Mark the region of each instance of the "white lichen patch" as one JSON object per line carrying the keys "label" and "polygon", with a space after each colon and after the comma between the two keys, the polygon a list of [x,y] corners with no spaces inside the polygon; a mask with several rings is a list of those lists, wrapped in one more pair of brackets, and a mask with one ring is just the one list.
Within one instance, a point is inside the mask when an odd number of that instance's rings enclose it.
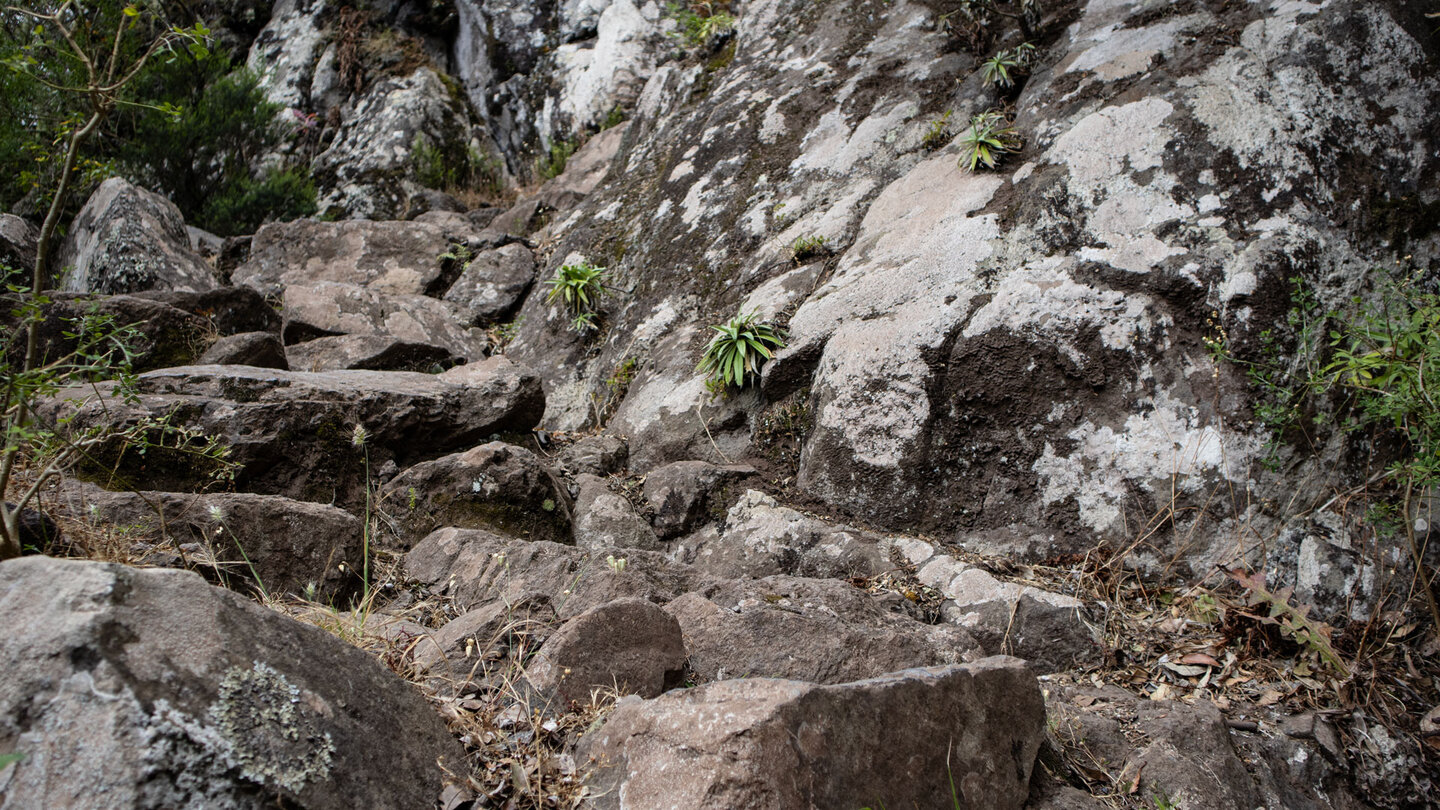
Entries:
{"label": "white lichen patch", "polygon": [[1088,419],[1066,435],[1077,445],[1072,453],[1061,457],[1049,441],[1033,467],[1043,486],[1042,503],[1047,505],[1073,498],[1083,524],[1099,534],[1123,529],[1121,508],[1128,486],[1137,485],[1153,492],[1162,487],[1184,493],[1193,493],[1224,480],[1244,482],[1249,465],[1261,448],[1258,439],[1223,431],[1219,426],[1201,423],[1198,410],[1163,392],[1152,399],[1136,403],[1139,410],[1118,427],[1096,424]]}
{"label": "white lichen patch", "polygon": [[259,784],[280,787],[298,794],[311,782],[326,779],[330,774],[335,747],[330,735],[321,729],[319,712],[306,701],[299,688],[271,666],[256,660],[251,668],[231,667],[221,681],[218,697],[207,713],[209,720],[229,747],[228,757],[239,768],[243,777]]}
{"label": "white lichen patch", "polygon": [[973,337],[995,329],[1005,329],[1013,333],[1042,336],[1078,363],[1085,361],[1082,352],[1069,340],[1084,326],[1097,324],[1104,345],[1109,349],[1130,350],[1139,341],[1150,342],[1167,320],[1162,318],[1158,324],[1150,315],[1151,300],[1145,295],[1131,295],[1076,282],[1060,265],[1061,259],[1053,258],[1005,275],[995,290],[993,299],[974,314],[963,332],[965,337]]}
{"label": "white lichen patch", "polygon": [[1104,81],[1114,81],[1141,74],[1147,70],[1155,57],[1168,55],[1174,48],[1177,34],[1198,25],[1205,18],[1198,16],[1171,20],[1159,25],[1137,28],[1123,28],[1117,22],[1091,30],[1077,40],[1075,47],[1085,47],[1064,68],[1064,72],[1085,71]]}

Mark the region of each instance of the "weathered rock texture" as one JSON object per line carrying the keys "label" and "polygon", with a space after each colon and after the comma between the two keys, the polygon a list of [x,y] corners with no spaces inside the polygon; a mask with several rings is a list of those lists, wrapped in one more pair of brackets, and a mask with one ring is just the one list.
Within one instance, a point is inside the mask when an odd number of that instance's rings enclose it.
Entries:
{"label": "weathered rock texture", "polygon": [[192,573],[33,557],[0,563],[0,614],[6,627],[26,629],[0,637],[0,657],[8,663],[0,691],[0,747],[27,755],[9,770],[0,805],[6,808],[57,807],[134,808],[211,807],[260,808],[282,805],[300,808],[429,807],[441,790],[444,766],[455,767],[463,754],[426,702],[369,655],[313,627],[304,626],[211,585]]}
{"label": "weathered rock texture", "polygon": [[636,810],[683,807],[699,810],[745,807],[953,807],[952,790],[963,808],[1017,809],[1023,806],[1044,727],[1044,706],[1036,680],[1018,659],[997,657],[962,666],[909,670],[869,680],[827,687],[769,678],[726,681],[668,694],[652,701],[622,700],[604,726],[583,742],[580,749],[596,766],[594,807]]}
{"label": "weathered rock texture", "polygon": [[79,292],[126,293],[147,290],[203,291],[219,286],[217,274],[200,256],[191,250],[183,219],[177,207],[166,198],[132,185],[119,177],[104,181],[79,212],[59,253],[56,267],[68,269],[63,279],[63,289]]}
{"label": "weathered rock texture", "polygon": [[[498,431],[525,431],[535,424],[544,406],[537,378],[502,357],[458,368],[437,375],[375,371],[287,372],[240,366],[189,366],[147,373],[138,379],[138,403],[113,400],[110,384],[102,384],[98,395],[88,391],[63,392],[42,407],[43,419],[72,416],[74,429],[105,422],[125,424],[147,417],[167,417],[173,425],[196,427],[202,435],[219,437],[230,449],[229,461],[238,464],[234,485],[245,490],[322,502],[363,503],[368,464],[376,470],[388,460],[407,465],[469,444]],[[113,446],[101,454],[105,471],[117,473],[122,481],[145,488],[179,491],[201,488],[212,470],[186,455],[153,451],[141,456]]]}

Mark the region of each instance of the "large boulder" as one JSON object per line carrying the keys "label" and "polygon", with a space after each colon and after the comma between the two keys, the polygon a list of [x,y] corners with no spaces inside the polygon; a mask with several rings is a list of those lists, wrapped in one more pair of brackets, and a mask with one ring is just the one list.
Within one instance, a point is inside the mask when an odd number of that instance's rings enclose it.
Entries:
{"label": "large boulder", "polygon": [[234,281],[268,294],[279,294],[290,285],[335,282],[368,286],[379,292],[406,295],[436,294],[447,265],[443,257],[455,242],[464,242],[470,233],[429,223],[390,221],[325,222],[310,220],[262,225],[253,238],[248,261],[233,272]]}
{"label": "large boulder", "polygon": [[425,372],[452,367],[464,361],[445,348],[427,343],[408,342],[392,336],[377,334],[339,335],[312,339],[285,347],[286,358],[293,369],[307,371],[327,371],[348,369]]}
{"label": "large boulder", "polygon": [[512,315],[536,280],[537,267],[534,252],[521,243],[515,242],[484,251],[469,260],[455,281],[444,294],[444,300],[454,304],[466,324],[481,326],[505,320]]}
{"label": "large boulder", "polygon": [[[107,324],[101,328],[115,330],[133,326],[132,339],[126,341],[134,371],[143,371],[195,363],[207,350],[215,337],[215,331],[206,318],[143,296],[120,295],[108,296],[66,292],[53,292],[46,295],[48,301],[40,306],[38,355],[42,362],[54,362],[70,355],[81,346],[81,335],[88,331],[79,327],[86,319]],[[12,305],[17,299],[6,294],[0,301],[0,328],[17,329],[16,312]],[[11,345],[12,362],[17,362],[24,352],[24,340]],[[102,342],[94,349],[103,350],[108,346]]]}
{"label": "large boulder", "polygon": [[251,332],[281,332],[282,318],[259,291],[245,286],[228,286],[205,291],[149,291],[137,293],[135,297],[158,301],[206,319],[217,333],[222,336]]}
{"label": "large boulder", "polygon": [[430,534],[405,555],[406,575],[437,594],[449,597],[458,608],[466,610],[497,603],[515,605],[542,598],[563,622],[591,608],[625,597],[639,597],[662,604],[680,594],[702,588],[710,580],[688,566],[677,564],[661,554],[633,549],[589,550],[547,541],[529,541],[503,537],[483,530],[444,528]]}
{"label": "large boulder", "polygon": [[205,291],[221,285],[216,271],[191,249],[182,216],[176,206],[166,198],[133,185],[120,178],[111,178],[100,185],[76,216],[54,266],[68,269],[62,280],[63,289],[76,292],[125,293],[147,290]]}
{"label": "large boulder", "polygon": [[279,336],[270,332],[245,332],[218,338],[197,360],[197,365],[241,365],[286,370],[290,368],[285,348]]}
{"label": "large boulder", "polygon": [[[404,466],[465,446],[497,432],[529,430],[543,412],[543,396],[536,377],[500,357],[435,375],[371,371],[289,372],[240,366],[188,366],[150,372],[137,378],[135,401],[117,401],[112,383],[63,392],[40,406],[42,418],[73,417],[68,425],[75,430],[102,424],[134,424],[145,418],[166,418],[172,426],[192,428],[227,445],[236,487],[243,490],[348,506],[364,502],[368,475],[390,461]],[[197,490],[207,484],[214,467],[199,463],[193,454],[154,448],[142,456],[123,446],[108,446],[95,453],[99,466],[90,473],[142,488],[169,491]]]}
{"label": "large boulder", "polygon": [[628,498],[611,490],[605,479],[583,473],[575,478],[579,491],[575,503],[575,518],[573,522],[573,538],[576,545],[585,548],[635,548],[656,551],[664,548],[648,521],[639,514]]}
{"label": "large boulder", "polygon": [[0,265],[5,265],[24,274],[18,281],[28,286],[28,276],[34,269],[39,237],[39,229],[21,217],[6,213],[0,213]]}
{"label": "large boulder", "polygon": [[440,795],[446,770],[464,769],[464,754],[427,703],[371,656],[321,630],[278,615],[186,572],[30,557],[0,563],[0,618],[7,627],[26,629],[0,636],[0,658],[6,662],[6,676],[0,684],[0,747],[25,756],[7,772],[2,807],[166,808],[171,807],[427,807]]}
{"label": "large boulder", "polygon": [[724,681],[670,693],[650,701],[622,699],[603,727],[583,739],[579,751],[597,768],[591,780],[596,809],[653,810],[674,807],[713,810],[736,808],[960,807],[1017,810],[1023,806],[1045,726],[1045,708],[1035,676],[1017,658],[995,657],[964,665],[907,670],[869,680],[828,686],[762,678]]}
{"label": "large boulder", "polygon": [[723,528],[699,531],[678,542],[677,551],[679,558],[719,577],[761,577],[777,574],[819,577],[873,576],[893,567],[885,553],[887,543],[880,535],[805,515],[791,508],[780,506],[774,498],[754,490],[744,492],[726,514]]}
{"label": "large boulder", "polygon": [[462,319],[451,304],[424,295],[383,293],[361,285],[333,282],[287,285],[283,298],[286,321],[284,333],[287,342],[294,343],[318,337],[341,334],[380,335],[411,343],[424,343],[438,346],[456,356],[470,361],[482,359],[489,349],[483,332],[462,326]]}

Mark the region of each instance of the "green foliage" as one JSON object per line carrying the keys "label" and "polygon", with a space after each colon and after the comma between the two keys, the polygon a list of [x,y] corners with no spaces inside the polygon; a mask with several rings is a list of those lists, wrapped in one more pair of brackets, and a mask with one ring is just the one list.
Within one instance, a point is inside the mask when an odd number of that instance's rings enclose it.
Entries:
{"label": "green foliage", "polygon": [[624,122],[627,118],[627,114],[623,107],[617,104],[610,110],[600,124],[600,130],[603,131],[614,127]]}
{"label": "green foliage", "polygon": [[22,752],[18,752],[8,754],[0,755],[0,771],[12,764],[22,761],[26,755]]}
{"label": "green foliage", "polygon": [[980,165],[993,170],[1004,154],[1018,151],[1021,144],[1020,136],[1009,119],[999,111],[989,111],[972,116],[969,127],[958,138],[964,151],[959,164],[974,172]]}
{"label": "green foliage", "polygon": [[595,266],[587,262],[571,265],[562,265],[553,277],[545,282],[550,288],[545,299],[547,303],[561,302],[573,317],[572,330],[582,333],[596,328],[596,305],[608,288],[603,284],[607,269]]}
{"label": "green foliage", "polygon": [[708,374],[711,381],[721,388],[728,387],[742,388],[759,372],[765,361],[772,359],[774,351],[785,348],[783,333],[768,323],[756,321],[756,315],[752,313],[747,315],[738,315],[723,324],[710,327],[717,333],[705,349],[697,369]]}
{"label": "green foliage", "polygon": [[693,0],[687,3],[671,2],[666,4],[666,15],[677,22],[677,29],[670,34],[692,49],[699,49],[706,46],[716,37],[732,31],[735,26],[736,18],[726,10],[728,2],[718,4],[709,0]]}
{"label": "green foliage", "polygon": [[934,120],[929,124],[921,142],[922,147],[928,151],[933,151],[946,145],[952,137],[949,126],[949,121],[953,112],[947,110],[944,114]]}
{"label": "green foliage", "polygon": [[462,151],[446,151],[437,146],[424,134],[418,132],[412,144],[411,161],[418,181],[426,187],[456,194],[475,192],[494,198],[503,194],[504,182],[499,159],[485,154],[471,145]]}
{"label": "green foliage", "polygon": [[544,180],[550,180],[560,175],[564,171],[569,159],[574,153],[578,147],[578,139],[567,139],[552,142],[546,153],[537,161],[536,168],[537,175]]}
{"label": "green foliage", "polygon": [[982,80],[1003,89],[1011,89],[1015,84],[1015,75],[1026,73],[1034,61],[1035,47],[1032,43],[1026,42],[1013,49],[1003,49],[982,63]]}
{"label": "green foliage", "polygon": [[[87,138],[79,154],[78,207],[88,189],[106,177],[118,174],[170,197],[190,223],[226,235],[251,231],[267,218],[290,218],[313,211],[313,190],[303,167],[277,167],[257,176],[250,171],[256,157],[277,146],[289,133],[274,123],[281,107],[266,100],[253,73],[236,67],[229,53],[204,46],[208,30],[201,24],[178,30],[169,23],[170,16],[188,13],[186,5],[170,0],[125,5],[109,0],[82,3],[41,0],[30,5],[41,13],[57,11],[76,28],[79,45],[88,51],[109,50],[101,40],[119,30],[118,64],[139,61],[148,43],[161,46],[109,99],[99,99],[105,111],[94,137]],[[84,121],[93,97],[66,89],[82,89],[89,78],[84,65],[49,27],[20,29],[15,19],[0,20],[0,58],[11,70],[0,70],[0,116],[15,124],[0,131],[0,205],[35,214],[47,203],[56,184],[61,161],[56,153],[59,141]]]}
{"label": "green foliage", "polygon": [[805,237],[799,237],[792,243],[791,250],[792,260],[797,264],[818,256],[826,255],[830,252],[827,243],[827,238],[822,235],[813,235]]}

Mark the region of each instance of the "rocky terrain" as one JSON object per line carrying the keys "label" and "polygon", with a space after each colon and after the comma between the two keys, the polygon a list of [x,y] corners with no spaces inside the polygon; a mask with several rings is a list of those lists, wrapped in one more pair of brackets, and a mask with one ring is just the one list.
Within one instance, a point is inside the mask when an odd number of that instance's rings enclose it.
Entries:
{"label": "rocky terrain", "polygon": [[[1414,433],[1347,431],[1344,393],[1325,389],[1277,426],[1275,370],[1303,367],[1311,314],[1381,300],[1392,276],[1433,294],[1440,272],[1440,7],[1420,0],[1081,0],[1010,3],[950,0],[741,0],[665,7],[650,0],[263,1],[213,3],[285,115],[325,123],[311,148],[321,213],[224,240],[187,225],[171,201],[118,177],[100,184],[68,229],[59,259],[69,272],[41,308],[40,351],[55,358],[77,345],[70,319],[95,311],[134,325],[134,378],[91,382],[44,396],[34,418],[86,449],[61,476],[23,470],[6,498],[39,481],[23,556],[1,563],[0,807],[751,808],[1400,808],[1434,806],[1440,785],[1440,643],[1430,608],[1434,488],[1396,485]],[[730,387],[697,366],[718,327],[738,314],[783,334],[770,360]],[[967,138],[988,110],[1015,134],[994,168],[973,167]],[[550,283],[573,266],[605,268],[592,310],[566,306]],[[36,223],[1,214],[0,259],[33,264]],[[468,167],[470,181],[433,183],[435,161]]]}

